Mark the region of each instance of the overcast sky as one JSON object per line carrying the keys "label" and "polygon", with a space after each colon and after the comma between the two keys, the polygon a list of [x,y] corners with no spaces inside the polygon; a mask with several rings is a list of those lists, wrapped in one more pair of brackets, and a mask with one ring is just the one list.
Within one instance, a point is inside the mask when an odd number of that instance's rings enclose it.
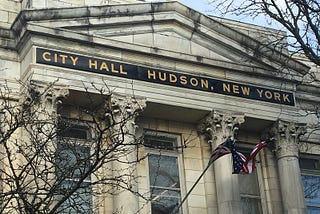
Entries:
{"label": "overcast sky", "polygon": [[203,13],[207,13],[209,11],[210,7],[210,5],[208,5],[207,0],[177,0],[184,4],[198,11]]}
{"label": "overcast sky", "polygon": [[[241,22],[248,23],[260,26],[277,29],[282,30],[284,30],[282,26],[278,24],[274,21],[273,22],[267,21],[268,20],[264,17],[257,17],[254,19],[250,18],[252,17],[242,16],[228,15],[221,18],[228,18],[226,19],[236,20]],[[220,14],[214,12],[214,10],[213,6],[208,3],[208,0],[176,0],[189,7],[195,10],[207,15],[211,15],[220,17]],[[158,2],[165,1],[167,0],[146,0],[149,2]],[[277,0],[277,3],[278,1],[280,5],[283,3],[283,0]]]}
{"label": "overcast sky", "polygon": [[[214,8],[208,4],[208,0],[177,0],[184,4],[194,9],[195,10],[205,14],[211,14],[209,15],[219,16],[219,14],[214,13],[213,10]],[[281,27],[274,22],[270,24],[270,20],[268,23],[264,17],[258,17],[254,19],[247,17],[241,16],[243,17],[229,15],[223,18],[225,18],[236,20],[242,22],[253,24],[266,27],[275,28],[280,29]],[[282,1],[282,0],[278,0],[280,4]]]}

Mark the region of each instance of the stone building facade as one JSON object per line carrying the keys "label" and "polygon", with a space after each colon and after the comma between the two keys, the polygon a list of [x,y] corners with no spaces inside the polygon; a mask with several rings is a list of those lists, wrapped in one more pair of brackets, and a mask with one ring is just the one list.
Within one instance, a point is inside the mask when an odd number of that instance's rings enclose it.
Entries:
{"label": "stone building facade", "polygon": [[[42,83],[55,82],[67,91],[71,101],[80,101],[83,92],[94,91],[91,85],[102,86],[105,82],[116,95],[111,101],[117,105],[134,110],[142,106],[142,112],[131,120],[138,128],[131,128],[126,140],[133,136],[143,136],[148,146],[138,152],[150,155],[136,165],[136,172],[139,178],[135,184],[138,192],[145,194],[154,194],[159,197],[149,202],[127,192],[107,196],[94,212],[101,213],[111,213],[118,211],[125,213],[169,213],[157,205],[157,199],[163,203],[164,209],[179,203],[206,167],[212,151],[229,137],[236,137],[239,150],[246,152],[267,136],[275,139],[274,149],[262,149],[257,156],[256,171],[249,175],[233,175],[231,156],[227,155],[214,162],[183,205],[180,212],[185,214],[270,213],[320,213],[320,189],[310,198],[305,198],[308,181],[315,183],[320,179],[320,152],[319,148],[320,133],[313,128],[319,121],[319,117],[307,113],[320,106],[320,86],[313,82],[306,81],[311,71],[318,78],[318,69],[302,57],[291,58],[288,50],[283,49],[285,42],[281,40],[284,32],[207,16],[175,1],[151,3],[143,1],[63,0],[0,0],[0,84],[5,84],[14,91],[19,91],[22,83],[32,81]],[[165,172],[162,179],[173,179],[171,185],[152,185],[150,181],[156,167]],[[276,47],[267,46],[273,41],[279,41]],[[178,149],[168,149],[164,144]],[[134,95],[137,100],[129,100]]]}

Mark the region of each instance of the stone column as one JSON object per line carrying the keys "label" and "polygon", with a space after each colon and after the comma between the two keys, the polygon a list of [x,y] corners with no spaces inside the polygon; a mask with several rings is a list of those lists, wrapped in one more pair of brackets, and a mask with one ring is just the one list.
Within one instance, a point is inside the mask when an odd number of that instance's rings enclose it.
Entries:
{"label": "stone column", "polygon": [[[214,162],[214,172],[216,184],[217,201],[218,205],[218,213],[225,214],[238,214],[242,213],[241,205],[240,200],[240,195],[237,177],[232,175],[233,169],[231,155],[225,155]],[[205,120],[202,126],[203,132],[207,135],[208,141],[212,146],[212,150],[216,149],[217,146],[225,141],[228,137],[234,138],[234,133],[238,128],[239,125],[244,122],[244,116],[213,111]]]}
{"label": "stone column", "polygon": [[135,133],[137,127],[135,123],[135,120],[139,112],[140,112],[145,108],[146,104],[145,100],[128,97],[115,96],[113,94],[110,101],[111,105],[110,107],[112,111],[110,115],[110,118],[113,129],[112,139],[115,150],[114,151],[115,160],[112,165],[113,171],[113,177],[117,179],[119,185],[115,186],[115,190],[113,198],[113,211],[116,213],[131,214],[136,213],[139,209],[139,204],[138,197],[133,193],[137,193],[138,189],[136,180],[137,174],[136,175],[137,155]]}
{"label": "stone column", "polygon": [[306,132],[306,128],[304,124],[299,124],[287,122],[279,120],[275,124],[271,132],[276,140],[276,153],[278,166],[280,185],[283,203],[284,213],[291,214],[302,214],[306,213],[306,209],[304,199],[304,195],[302,186],[300,170],[298,158],[299,144],[299,137]]}

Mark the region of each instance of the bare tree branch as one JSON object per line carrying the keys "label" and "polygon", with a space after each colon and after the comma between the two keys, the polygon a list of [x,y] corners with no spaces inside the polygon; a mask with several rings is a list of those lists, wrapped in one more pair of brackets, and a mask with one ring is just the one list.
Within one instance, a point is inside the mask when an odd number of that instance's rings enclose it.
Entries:
{"label": "bare tree branch", "polygon": [[[93,202],[88,199],[88,195],[93,196],[97,199],[117,194],[122,191],[129,191],[147,201],[151,199],[141,194],[132,185],[138,178],[132,166],[147,157],[136,155],[136,159],[127,158],[143,145],[143,141],[135,136],[130,127],[143,106],[128,109],[128,104],[121,107],[118,102],[113,102],[111,98],[114,94],[105,82],[101,88],[92,83],[90,90],[87,86],[81,94],[67,96],[56,82],[47,84],[31,82],[22,85],[22,92],[19,99],[14,99],[12,92],[6,84],[0,87],[0,117],[1,121],[0,132],[0,179],[1,183],[0,194],[0,213],[12,213],[13,209],[17,213],[56,213],[62,211],[86,212],[83,208],[94,209]],[[114,168],[110,166],[115,163],[120,163],[123,168]],[[138,103],[135,97],[131,97],[129,102]],[[126,141],[126,136],[130,136],[131,141]],[[75,97],[80,101],[75,101]]]}

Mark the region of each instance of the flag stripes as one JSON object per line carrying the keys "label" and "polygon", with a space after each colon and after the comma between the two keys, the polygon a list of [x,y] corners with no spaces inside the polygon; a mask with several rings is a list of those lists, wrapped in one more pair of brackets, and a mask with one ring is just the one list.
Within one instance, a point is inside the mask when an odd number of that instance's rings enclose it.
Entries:
{"label": "flag stripes", "polygon": [[262,141],[255,146],[250,154],[248,159],[244,162],[243,169],[243,173],[244,173],[248,174],[253,172],[255,168],[255,158],[258,153],[260,150],[268,145],[268,141]]}
{"label": "flag stripes", "polygon": [[237,150],[235,145],[235,141],[228,138],[225,142],[221,144],[214,150],[213,151],[209,160],[209,165],[213,163],[214,161],[223,156],[230,153],[232,154],[233,166],[233,174],[238,174],[240,173],[245,174],[249,174],[253,172],[255,168],[256,163],[255,158],[259,151],[268,145],[269,141],[263,141],[257,144],[253,149],[250,154],[248,158],[243,154]]}

